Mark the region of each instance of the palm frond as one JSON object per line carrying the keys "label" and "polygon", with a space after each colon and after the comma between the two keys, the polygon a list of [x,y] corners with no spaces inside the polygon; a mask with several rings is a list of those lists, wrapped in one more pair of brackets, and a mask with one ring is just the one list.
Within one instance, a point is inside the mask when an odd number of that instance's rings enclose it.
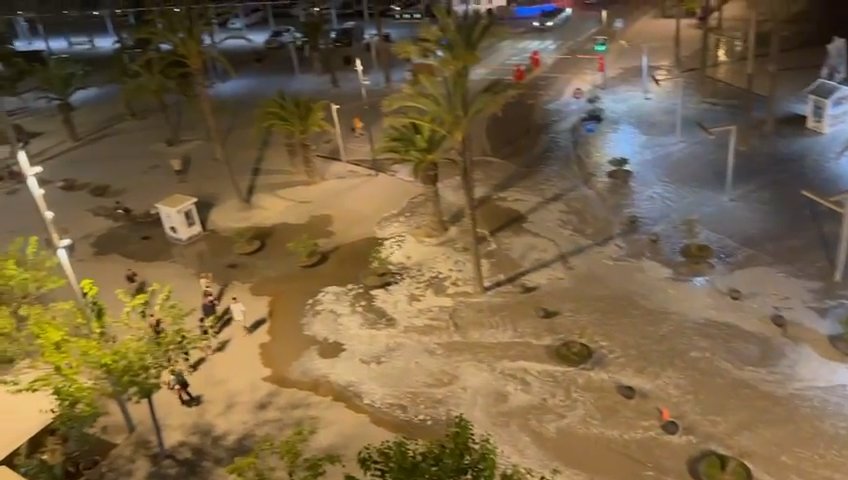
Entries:
{"label": "palm frond", "polygon": [[326,119],[329,103],[325,101],[318,101],[306,98],[287,95],[283,92],[278,92],[275,96],[266,101],[259,113],[259,126],[264,129],[282,131],[300,140],[304,140],[312,134],[328,131],[333,129]]}

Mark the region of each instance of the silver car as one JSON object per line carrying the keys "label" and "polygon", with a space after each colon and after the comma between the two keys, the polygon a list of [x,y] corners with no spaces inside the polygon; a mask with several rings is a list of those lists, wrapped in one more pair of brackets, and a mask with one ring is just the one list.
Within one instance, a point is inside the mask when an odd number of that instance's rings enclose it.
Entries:
{"label": "silver car", "polygon": [[532,22],[533,27],[538,28],[551,28],[560,25],[569,19],[572,13],[572,8],[555,8],[542,12],[539,17]]}
{"label": "silver car", "polygon": [[297,46],[303,42],[304,36],[293,27],[289,26],[282,26],[271,31],[268,37],[264,42],[264,46],[269,49],[280,48],[289,43],[293,43]]}

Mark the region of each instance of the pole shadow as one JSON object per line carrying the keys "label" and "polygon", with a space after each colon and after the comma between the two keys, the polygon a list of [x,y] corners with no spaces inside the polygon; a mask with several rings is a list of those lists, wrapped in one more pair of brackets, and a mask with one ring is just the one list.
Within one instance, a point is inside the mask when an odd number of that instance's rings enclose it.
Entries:
{"label": "pole shadow", "polygon": [[257,153],[252,165],[247,188],[246,191],[246,197],[249,204],[252,201],[253,197],[256,192],[259,176],[260,176],[266,153],[270,144],[271,134],[271,130],[266,128],[262,132]]}

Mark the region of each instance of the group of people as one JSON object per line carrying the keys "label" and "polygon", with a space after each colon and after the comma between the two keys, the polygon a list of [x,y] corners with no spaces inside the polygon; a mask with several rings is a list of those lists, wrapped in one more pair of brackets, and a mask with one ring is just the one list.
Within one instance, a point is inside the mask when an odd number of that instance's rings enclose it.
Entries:
{"label": "group of people", "polygon": [[[246,321],[246,307],[236,296],[232,296],[223,314],[219,315],[218,311],[219,303],[218,295],[213,292],[214,283],[211,274],[200,274],[201,299],[201,316],[199,320],[199,328],[201,336],[205,339],[205,346],[207,354],[211,353],[213,338],[217,334],[222,321],[229,317],[234,323],[238,323],[245,333],[250,333],[250,328]],[[190,385],[182,370],[178,368],[171,368],[163,380],[163,385],[175,392],[181,404],[185,406],[191,406],[195,402],[196,398],[189,389]],[[155,341],[165,333],[165,327],[159,313],[155,311],[149,312],[145,311],[143,315]],[[131,292],[136,295],[146,292],[146,284],[136,271],[130,268],[125,271],[125,279]],[[183,353],[184,360],[189,361],[189,352],[187,347]]]}

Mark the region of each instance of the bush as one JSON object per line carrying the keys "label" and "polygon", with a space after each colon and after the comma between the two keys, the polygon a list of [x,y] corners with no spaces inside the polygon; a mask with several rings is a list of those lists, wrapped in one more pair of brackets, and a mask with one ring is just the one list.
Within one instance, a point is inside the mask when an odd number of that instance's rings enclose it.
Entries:
{"label": "bush", "polygon": [[614,157],[608,160],[608,164],[614,168],[619,169],[626,168],[629,164],[629,159],[625,157]]}
{"label": "bush", "polygon": [[262,240],[258,239],[256,230],[251,228],[245,228],[237,231],[233,236],[234,239],[233,252],[239,255],[251,255],[263,248],[264,244]]}
{"label": "bush", "polygon": [[715,452],[710,452],[701,457],[697,464],[696,470],[701,480],[753,480],[753,475],[749,467],[743,462],[737,458]]}
{"label": "bush", "polygon": [[89,192],[92,196],[97,197],[102,197],[107,195],[110,189],[110,186],[106,184],[98,184],[90,187]]}
{"label": "bush", "polygon": [[586,344],[578,341],[568,340],[561,343],[555,347],[554,354],[557,359],[568,366],[577,367],[584,365],[592,359],[593,355],[593,350]]}
{"label": "bush", "polygon": [[305,234],[300,237],[292,241],[287,244],[287,249],[298,256],[302,259],[307,259],[313,257],[319,253],[319,247],[318,242]]}

